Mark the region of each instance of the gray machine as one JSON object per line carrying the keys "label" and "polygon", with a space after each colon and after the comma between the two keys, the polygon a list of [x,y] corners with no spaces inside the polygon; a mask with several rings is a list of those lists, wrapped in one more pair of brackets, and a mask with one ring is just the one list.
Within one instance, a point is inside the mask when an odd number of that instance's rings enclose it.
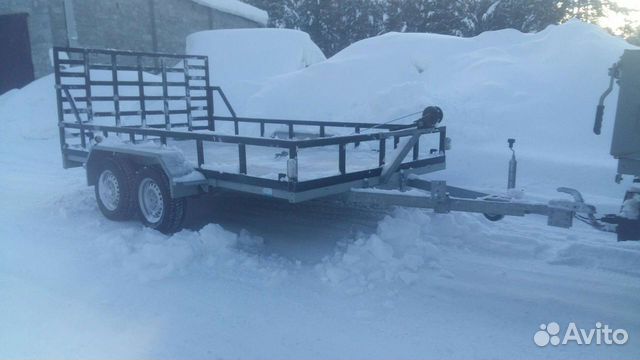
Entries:
{"label": "gray machine", "polygon": [[609,86],[600,98],[596,113],[596,118],[594,126],[594,133],[600,135],[604,111],[604,101],[613,89],[616,79],[619,86],[619,91],[615,121],[611,149],[611,155],[618,160],[618,166],[616,178],[616,182],[620,183],[624,176],[633,176],[634,186],[627,191],[620,214],[604,216],[601,221],[615,225],[619,240],[640,240],[640,234],[640,100],[640,50],[626,50],[619,62],[615,63],[609,70],[610,79]]}

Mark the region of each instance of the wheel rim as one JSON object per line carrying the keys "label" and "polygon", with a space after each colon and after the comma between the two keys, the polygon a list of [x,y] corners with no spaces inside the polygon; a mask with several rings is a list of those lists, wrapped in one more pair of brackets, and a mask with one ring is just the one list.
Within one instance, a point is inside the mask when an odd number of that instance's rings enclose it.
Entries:
{"label": "wheel rim", "polygon": [[153,180],[149,178],[146,178],[142,180],[138,189],[138,200],[140,209],[142,214],[147,221],[151,223],[156,223],[160,221],[162,217],[164,209],[164,205],[162,192],[158,184]]}
{"label": "wheel rim", "polygon": [[100,175],[98,183],[98,191],[101,203],[105,206],[104,207],[110,211],[115,211],[117,208],[120,201],[120,188],[118,180],[111,170],[104,170]]}

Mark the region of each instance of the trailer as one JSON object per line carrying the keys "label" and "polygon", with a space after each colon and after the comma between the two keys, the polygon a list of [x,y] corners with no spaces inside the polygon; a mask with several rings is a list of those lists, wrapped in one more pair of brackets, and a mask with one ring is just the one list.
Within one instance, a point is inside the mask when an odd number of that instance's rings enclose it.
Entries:
{"label": "trailer", "polygon": [[[599,227],[595,207],[586,204],[578,191],[567,188],[558,188],[567,198],[543,204],[523,202],[506,196],[497,196],[447,185],[445,181],[429,181],[419,176],[445,169],[450,140],[446,135],[442,110],[436,106],[428,106],[403,124],[388,122],[346,122],[238,117],[222,88],[210,85],[209,58],[202,56],[56,47],[53,52],[57,98],[60,147],[64,168],[85,167],[88,185],[94,186],[97,203],[102,213],[111,220],[139,219],[144,225],[169,234],[180,230],[184,221],[186,198],[220,190],[253,194],[294,203],[329,197],[356,204],[382,204],[426,208],[442,213],[457,211],[482,213],[492,222],[508,216],[546,215],[548,225],[569,228],[577,218]],[[515,162],[512,177],[515,183]]]}

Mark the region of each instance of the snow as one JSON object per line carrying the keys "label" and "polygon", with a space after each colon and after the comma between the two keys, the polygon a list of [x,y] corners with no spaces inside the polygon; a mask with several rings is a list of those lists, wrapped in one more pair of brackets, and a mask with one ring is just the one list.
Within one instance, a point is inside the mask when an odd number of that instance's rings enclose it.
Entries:
{"label": "snow", "polygon": [[266,26],[270,17],[267,12],[258,8],[238,0],[191,0],[201,5],[209,7],[216,10],[245,18],[253,21],[264,26]]}
{"label": "snow", "polygon": [[385,122],[431,105],[442,107],[448,136],[453,139],[453,150],[448,153],[448,170],[442,173],[451,184],[469,186],[469,173],[473,168],[473,183],[483,189],[502,190],[506,181],[507,138],[517,138],[515,147],[519,160],[518,186],[527,189],[529,193],[549,197],[556,187],[562,184],[575,187],[597,197],[619,198],[625,190],[609,181],[616,171],[609,152],[615,100],[617,92],[611,95],[602,136],[593,136],[592,125],[597,99],[608,84],[607,70],[630,45],[598,28],[573,20],[561,26],[551,26],[539,33],[525,34],[512,30],[488,32],[473,38],[461,38],[441,35],[392,33],[358,42],[325,61],[304,70],[276,77],[248,99],[241,115],[340,121]]}
{"label": "snow", "polygon": [[242,111],[245,97],[261,88],[267,79],[276,76],[297,71],[327,59],[316,44],[312,42],[308,34],[297,30],[281,29],[232,29],[230,30],[213,30],[194,33],[187,37],[186,53],[191,54],[208,56],[212,84],[221,86],[237,111]]}
{"label": "snow", "polygon": [[[417,209],[357,208],[325,201],[294,205],[246,196],[215,194],[189,201],[190,228],[169,237],[134,222],[110,222],[100,215],[82,169],[61,169],[53,80],[50,75],[0,97],[0,110],[3,120],[0,147],[0,357],[219,358],[638,358],[637,335],[640,331],[640,248],[637,242],[616,242],[614,234],[602,233],[579,223],[572,229],[550,228],[542,217],[508,218],[494,224],[475,214],[439,214]],[[590,133],[596,99],[607,84],[606,69],[630,46],[593,26],[574,21],[534,35],[502,30],[467,39],[421,34],[391,34],[359,42],[331,58],[303,68],[264,70],[255,87],[246,87],[241,115],[356,121],[384,121],[434,105],[442,106],[454,149],[448,152],[448,169],[429,178],[446,179],[454,185],[504,192],[508,160],[507,137],[515,137],[519,166],[518,188],[526,201],[554,199],[556,186],[575,186],[602,211],[618,212],[626,186],[614,184],[615,161],[607,155],[614,107],[608,105],[602,137]],[[540,324],[552,321],[591,329],[597,321],[628,330],[630,342],[623,346],[564,346],[539,348],[531,341]],[[251,64],[230,51],[221,53],[231,73]],[[299,64],[300,52],[290,64]]]}
{"label": "snow", "polygon": [[492,16],[495,11],[495,10],[499,4],[500,4],[501,0],[498,0],[493,3],[482,16],[482,20],[485,21],[490,17]]}
{"label": "snow", "polygon": [[629,219],[636,219],[640,218],[640,193],[636,193],[630,198],[624,201],[621,212],[621,216],[625,217]]}

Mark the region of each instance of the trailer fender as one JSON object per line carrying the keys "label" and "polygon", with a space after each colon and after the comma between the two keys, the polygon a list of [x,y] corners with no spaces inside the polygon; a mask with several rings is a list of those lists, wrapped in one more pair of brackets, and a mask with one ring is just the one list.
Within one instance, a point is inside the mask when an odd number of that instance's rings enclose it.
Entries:
{"label": "trailer fender", "polygon": [[104,158],[114,158],[118,160],[131,162],[135,168],[139,169],[143,167],[156,166],[168,177],[172,197],[176,198],[195,195],[207,190],[208,186],[205,176],[194,168],[196,167],[185,159],[184,155],[179,151],[163,147],[145,147],[128,144],[112,144],[106,145],[98,144],[92,147],[86,162],[86,167],[87,181],[90,186],[95,185],[97,175],[96,172],[98,168],[97,164]]}

